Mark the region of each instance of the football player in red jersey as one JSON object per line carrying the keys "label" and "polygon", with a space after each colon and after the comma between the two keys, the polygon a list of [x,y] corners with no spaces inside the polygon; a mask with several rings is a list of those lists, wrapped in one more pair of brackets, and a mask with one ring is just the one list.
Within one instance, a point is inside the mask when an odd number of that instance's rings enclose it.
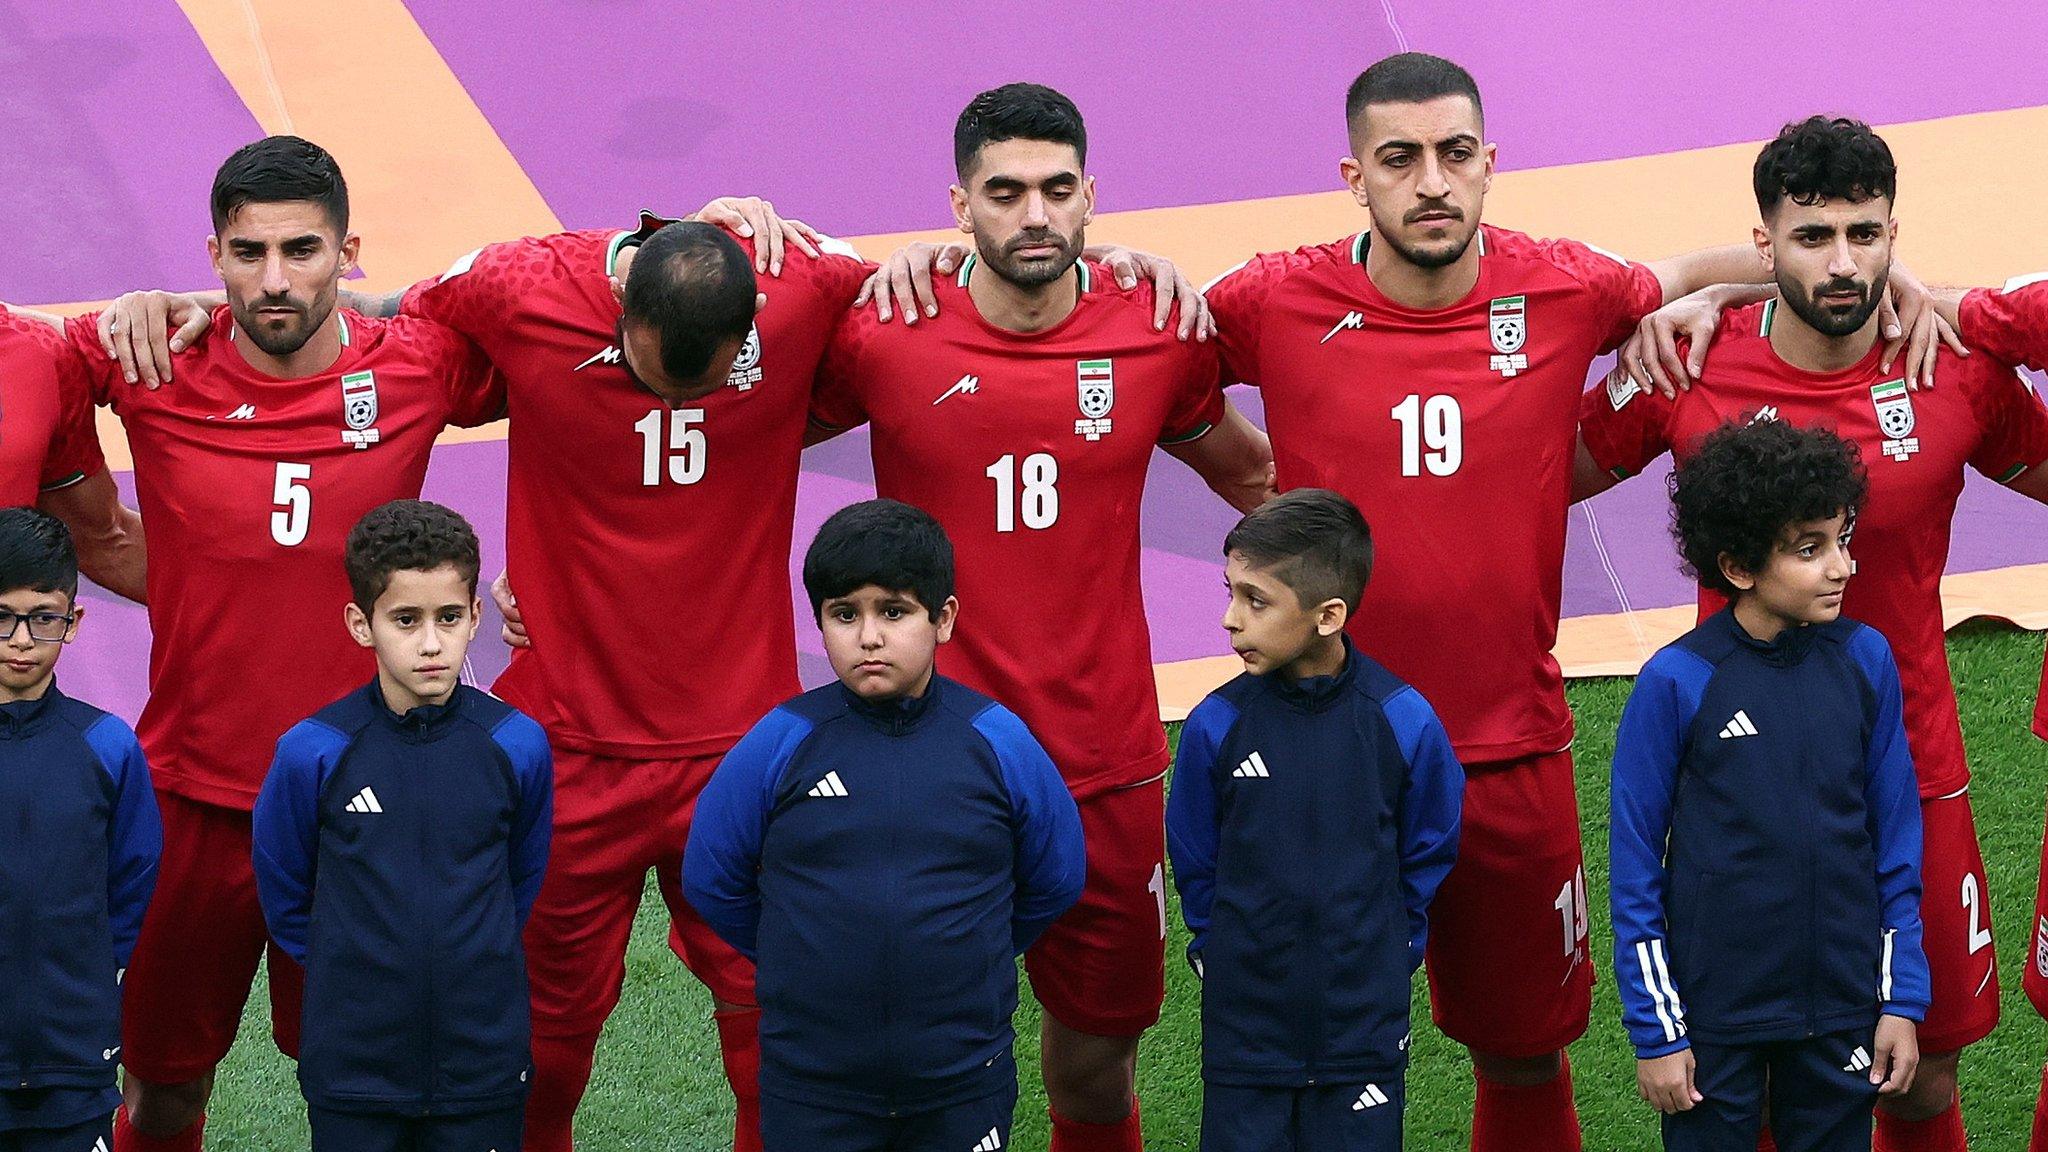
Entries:
{"label": "football player in red jersey", "polygon": [[[330,155],[297,137],[270,137],[235,152],[216,173],[209,252],[228,292],[215,321],[233,330],[187,355],[183,387],[159,392],[130,389],[100,349],[95,315],[65,325],[97,401],[114,406],[134,452],[138,498],[154,554],[146,568],[151,620],[150,696],[138,729],[154,765],[167,845],[157,888],[124,988],[125,1107],[116,1122],[120,1152],[199,1148],[215,1067],[229,1049],[266,939],[251,874],[249,810],[277,737],[297,719],[368,675],[367,655],[310,607],[347,599],[340,561],[346,531],[363,512],[392,499],[418,496],[433,439],[447,423],[483,423],[504,406],[482,354],[455,333],[422,320],[373,320],[336,307],[340,279],[353,264],[359,241],[348,231],[347,186]],[[295,1052],[300,1000],[297,966],[271,955],[272,1032],[283,1051]]]}
{"label": "football player in red jersey", "polygon": [[975,244],[956,278],[933,285],[938,308],[916,330],[858,311],[841,319],[822,367],[812,418],[824,434],[870,424],[877,492],[931,511],[955,543],[962,600],[983,606],[962,618],[945,655],[947,673],[1007,703],[1039,734],[1080,804],[1088,845],[1087,893],[1027,954],[1026,965],[1043,1013],[1043,1069],[1058,1152],[1132,1152],[1141,1147],[1134,1077],[1139,1035],[1157,1019],[1164,993],[1163,777],[1167,766],[1139,580],[1138,508],[1155,443],[1191,466],[1232,503],[1247,510],[1267,496],[1271,451],[1262,435],[1223,401],[1213,346],[1157,331],[1151,285],[1122,289],[1081,256],[1095,197],[1080,114],[1067,97],[1039,85],[1011,84],[976,96],[956,123],[953,215]]}
{"label": "football player in red jersey", "polygon": [[[2048,497],[2048,411],[2011,369],[1988,356],[1937,355],[1933,388],[1914,392],[1901,374],[1883,369],[1876,308],[1893,259],[1896,170],[1889,148],[1866,125],[1850,120],[1815,117],[1786,127],[1755,161],[1754,188],[1763,218],[1754,242],[1775,275],[1778,298],[1725,311],[1691,388],[1671,399],[1619,373],[1583,396],[1575,495],[1601,490],[1667,452],[1687,458],[1707,433],[1730,420],[1775,419],[1827,426],[1862,446],[1871,492],[1855,526],[1856,573],[1843,610],[1885,632],[1898,656],[1925,830],[1922,910],[1935,999],[1920,1032],[1922,1065],[1907,1096],[1880,1102],[1876,1147],[1881,1150],[1960,1150],[1965,1146],[1955,1084],[1959,1051],[1989,1033],[1998,1017],[1998,987],[1986,882],[1967,791],[1969,776],[1944,643],[1940,584],[1966,465],[2041,501]],[[1702,595],[1702,614],[1718,608],[1718,599]]]}
{"label": "football player in red jersey", "polygon": [[1593,970],[1586,953],[1586,904],[1569,742],[1573,731],[1554,657],[1577,405],[1592,360],[1630,335],[1639,319],[1665,301],[1714,283],[1766,278],[1755,251],[1735,245],[1641,266],[1573,241],[1541,241],[1480,223],[1495,163],[1475,82],[1461,67],[1433,56],[1409,52],[1375,63],[1352,84],[1345,107],[1353,154],[1340,162],[1347,187],[1371,216],[1371,229],[1344,241],[1255,258],[1208,287],[1228,379],[1262,388],[1281,487],[1328,486],[1355,500],[1371,521],[1386,558],[1351,625],[1355,642],[1435,702],[1468,773],[1461,856],[1433,905],[1428,965],[1436,1022],[1472,1052],[1478,1082],[1471,1146],[1478,1152],[1581,1147],[1563,1048],[1587,1026]]}

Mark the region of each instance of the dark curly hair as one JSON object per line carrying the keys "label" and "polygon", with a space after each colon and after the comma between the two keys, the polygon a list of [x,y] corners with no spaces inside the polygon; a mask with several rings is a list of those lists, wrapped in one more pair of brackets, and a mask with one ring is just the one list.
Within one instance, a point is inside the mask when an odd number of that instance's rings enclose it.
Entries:
{"label": "dark curly hair", "polygon": [[1672,532],[1682,556],[1684,571],[1707,587],[1732,596],[1737,591],[1721,572],[1720,557],[1726,555],[1746,571],[1760,571],[1789,527],[1846,513],[1852,523],[1868,491],[1866,473],[1856,446],[1824,428],[1802,429],[1776,419],[1755,419],[1745,423],[1729,423],[1706,435],[1695,454],[1676,468],[1667,480],[1672,500]]}
{"label": "dark curly hair", "polygon": [[474,596],[481,565],[479,541],[470,524],[459,514],[439,504],[418,500],[394,500],[369,511],[352,529],[346,542],[345,563],[354,602],[368,615],[397,571],[430,571],[452,563]]}
{"label": "dark curly hair", "polygon": [[1827,200],[1856,202],[1879,197],[1896,200],[1897,168],[1889,146],[1865,123],[1850,118],[1816,116],[1786,125],[1760,152],[1753,167],[1753,187],[1761,212],[1768,218],[1785,198],[1807,207]]}

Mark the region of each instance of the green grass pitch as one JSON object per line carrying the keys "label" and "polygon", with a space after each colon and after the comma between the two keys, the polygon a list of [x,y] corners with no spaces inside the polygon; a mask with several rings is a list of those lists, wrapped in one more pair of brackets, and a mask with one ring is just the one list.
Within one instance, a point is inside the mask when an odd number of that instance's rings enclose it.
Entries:
{"label": "green grass pitch", "polygon": [[[2020,994],[2042,824],[2047,746],[2026,732],[2043,646],[2041,636],[1971,627],[1951,637],[1950,650],[1975,780],[1972,793],[1989,874],[2004,997],[2000,1028],[1966,1055],[1963,1068],[1965,1112],[1975,1145],[2014,1150],[2023,1144],[2048,1038],[2048,1029]],[[578,1119],[578,1143],[594,1152],[728,1148],[730,1121],[706,995],[669,952],[651,885],[633,936],[623,1001],[603,1036],[593,1083]],[[1592,956],[1600,966],[1592,1027],[1572,1049],[1577,1098],[1590,1150],[1656,1148],[1655,1116],[1635,1097],[1633,1061],[1620,1028],[1606,921],[1606,776],[1615,728],[1629,688],[1627,680],[1575,681],[1568,691],[1578,718],[1577,756],[1593,926]],[[222,1069],[211,1115],[209,1147],[238,1152],[286,1152],[307,1147],[303,1111],[289,1064],[271,1047],[259,989],[234,1053]],[[1142,1045],[1140,1088],[1150,1149],[1196,1148],[1199,1112],[1197,993],[1182,957],[1185,941],[1176,910],[1168,963],[1169,991],[1164,1017]],[[1406,1146],[1417,1152],[1452,1152],[1466,1147],[1472,1087],[1460,1050],[1432,1029],[1418,979]],[[1042,1150],[1047,1138],[1042,1090],[1037,1085],[1036,1010],[1027,997],[1018,1022],[1023,1089],[1014,1146]]]}

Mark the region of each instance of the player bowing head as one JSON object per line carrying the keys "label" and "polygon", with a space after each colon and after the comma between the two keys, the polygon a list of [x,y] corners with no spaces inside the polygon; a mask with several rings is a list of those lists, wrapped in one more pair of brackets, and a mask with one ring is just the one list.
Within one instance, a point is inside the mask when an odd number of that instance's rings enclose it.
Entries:
{"label": "player bowing head", "polygon": [[1861,121],[1817,116],[1785,126],[1757,157],[1752,178],[1763,222],[1753,230],[1755,246],[1774,276],[1785,304],[1818,333],[1835,339],[1861,331],[1876,314],[1889,273],[1897,226],[1891,214],[1896,190],[1896,166],[1887,144]]}
{"label": "player bowing head", "polygon": [[348,230],[348,189],[336,162],[324,149],[296,136],[270,136],[239,149],[218,168],[210,196],[214,234],[208,241],[209,255],[225,287],[227,301],[239,332],[262,353],[280,362],[290,361],[326,326],[335,309],[339,281],[355,264],[360,240]]}
{"label": "player bowing head", "polygon": [[1494,170],[1495,146],[1485,142],[1481,100],[1475,80],[1460,65],[1433,55],[1412,52],[1390,56],[1369,67],[1352,83],[1346,98],[1346,122],[1352,154],[1339,161],[1342,175],[1357,202],[1369,210],[1375,240],[1408,262],[1425,269],[1442,268],[1460,261],[1480,228],[1483,204]]}
{"label": "player bowing head", "polygon": [[952,206],[959,230],[972,236],[979,261],[1005,280],[1023,289],[1038,289],[1062,279],[1079,259],[1084,247],[1084,231],[1094,207],[1094,180],[1084,172],[1087,146],[1084,123],[1075,104],[1063,94],[1038,84],[1014,83],[981,93],[963,110],[956,123],[954,137],[958,183],[951,187]]}
{"label": "player bowing head", "polygon": [[634,381],[671,405],[701,399],[725,385],[764,299],[758,293],[751,257],[724,229],[698,222],[678,222],[661,227],[641,243],[623,285],[614,280],[613,289],[624,311],[618,322],[618,340],[626,370]]}

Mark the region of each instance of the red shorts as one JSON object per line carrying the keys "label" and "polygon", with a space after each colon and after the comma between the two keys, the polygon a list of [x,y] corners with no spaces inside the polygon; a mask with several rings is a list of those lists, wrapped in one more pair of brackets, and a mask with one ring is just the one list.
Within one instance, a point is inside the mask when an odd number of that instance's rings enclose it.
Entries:
{"label": "red shorts", "polygon": [[554,752],[554,830],[546,877],[524,934],[535,1033],[555,1037],[595,1036],[618,1001],[623,983],[626,948],[649,868],[654,870],[671,919],[670,947],[720,1001],[744,1005],[753,1003],[753,965],[718,938],[684,901],[680,889],[681,856],[698,796],[723,755],[661,760],[617,759],[557,747]]}
{"label": "red shorts", "polygon": [[1078,903],[1050,926],[1025,956],[1026,970],[1036,997],[1047,1013],[1071,1030],[1094,1036],[1135,1037],[1158,1021],[1165,994],[1164,961],[1166,931],[1164,817],[1164,779],[1106,791],[1077,801],[1088,852],[1085,889]]}
{"label": "red shorts", "polygon": [[163,825],[163,848],[155,889],[124,983],[122,1062],[133,1076],[152,1084],[179,1084],[201,1078],[220,1063],[232,1045],[259,962],[267,953],[273,1039],[282,1052],[297,1058],[304,974],[298,965],[270,943],[255,888],[251,859],[251,817],[248,811],[226,808],[159,791],[157,797]]}
{"label": "red shorts", "polygon": [[1939,1054],[1958,1050],[1990,1034],[1999,1018],[1999,986],[1985,871],[1967,791],[1922,802],[1923,846],[1921,911],[1924,947],[1931,976],[1932,1004],[1917,1034],[1922,1054]]}
{"label": "red shorts", "polygon": [[1434,1019],[1444,1034],[1479,1053],[1506,1058],[1533,1057],[1562,1049],[1585,1032],[1589,1021],[1593,968],[1588,955],[1586,894],[1572,758],[1568,750],[1515,761],[1468,768],[1458,858],[1432,902],[1426,960]]}

